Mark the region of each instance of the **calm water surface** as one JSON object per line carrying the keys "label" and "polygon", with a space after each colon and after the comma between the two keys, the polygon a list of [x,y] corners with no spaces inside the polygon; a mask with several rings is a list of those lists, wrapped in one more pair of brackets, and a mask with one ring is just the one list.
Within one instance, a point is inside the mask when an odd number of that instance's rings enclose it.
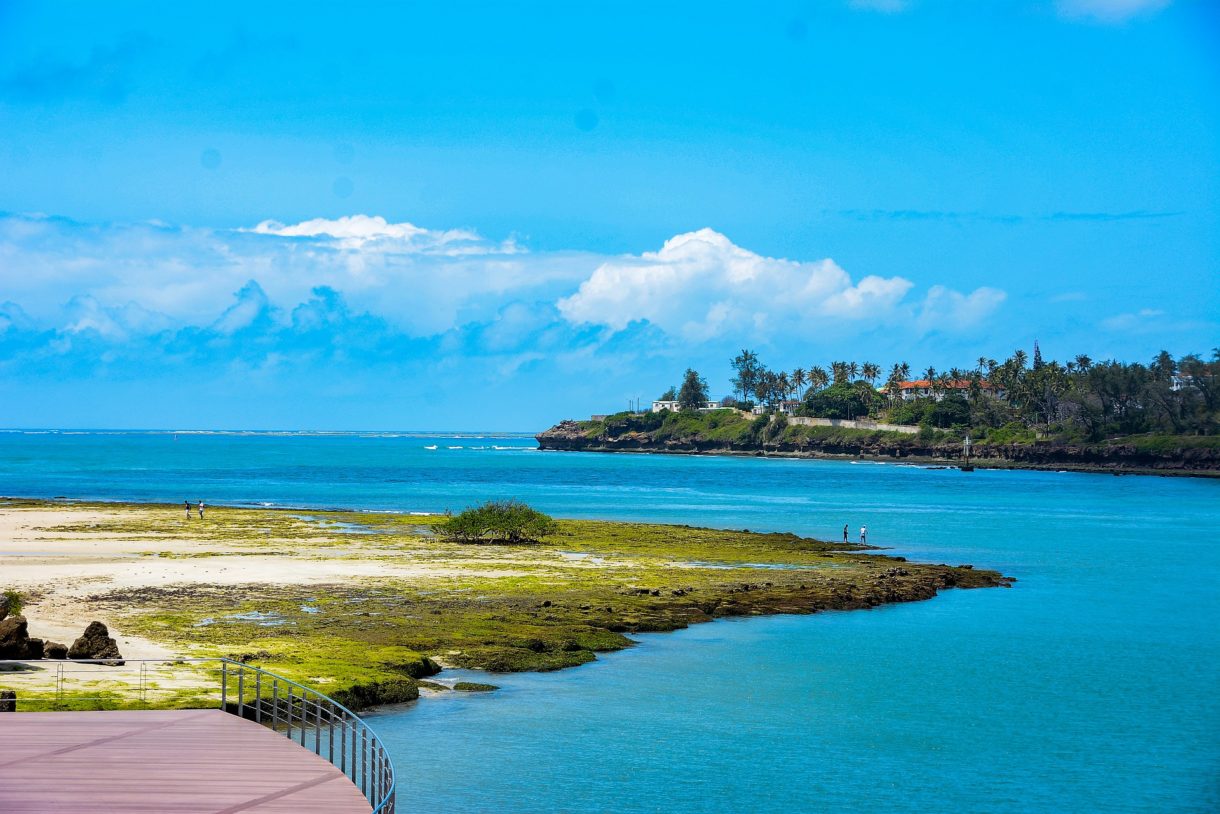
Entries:
{"label": "calm water surface", "polygon": [[511,436],[382,434],[339,435],[67,434],[0,433],[0,494],[33,496],[419,510],[456,509],[484,498],[515,496],[561,516],[652,520],[835,536],[844,523],[869,525],[871,540],[912,558],[993,567],[1020,579],[1012,590],[948,591],[932,601],[858,612],[726,621],[641,639],[638,647],[562,673],[495,677],[504,689],[494,694],[438,698],[376,716],[376,725],[396,755],[405,807],[447,812],[876,811],[1217,811],[1220,803],[1220,481],[1055,473],[960,471],[832,462],[537,452],[531,439]]}

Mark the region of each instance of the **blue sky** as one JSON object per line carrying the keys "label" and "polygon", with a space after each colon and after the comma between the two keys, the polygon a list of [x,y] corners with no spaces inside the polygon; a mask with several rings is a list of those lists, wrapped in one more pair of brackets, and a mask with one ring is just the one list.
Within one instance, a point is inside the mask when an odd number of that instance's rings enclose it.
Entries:
{"label": "blue sky", "polygon": [[843,359],[944,367],[1041,343],[1045,356],[1146,359],[1158,350],[1206,352],[1220,343],[1220,19],[1215,3],[1156,0],[998,0],[992,3],[873,0],[765,4],[374,4],[346,3],[329,10],[296,4],[102,4],[72,7],[0,2],[0,426],[532,429],[655,396],[693,364],[723,393],[733,352],[752,346],[772,365],[791,369]]}

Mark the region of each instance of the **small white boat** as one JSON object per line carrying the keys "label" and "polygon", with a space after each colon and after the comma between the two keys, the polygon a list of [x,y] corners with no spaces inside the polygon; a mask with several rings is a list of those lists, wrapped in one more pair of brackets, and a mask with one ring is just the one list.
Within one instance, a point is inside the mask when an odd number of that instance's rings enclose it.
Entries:
{"label": "small white boat", "polygon": [[437,450],[438,446],[434,444],[435,445],[428,445],[424,447],[427,450]]}

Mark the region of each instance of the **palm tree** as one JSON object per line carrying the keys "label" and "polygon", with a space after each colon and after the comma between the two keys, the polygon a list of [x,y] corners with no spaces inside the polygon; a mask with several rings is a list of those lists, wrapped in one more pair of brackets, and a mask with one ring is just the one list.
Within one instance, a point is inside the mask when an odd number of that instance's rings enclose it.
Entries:
{"label": "palm tree", "polygon": [[806,383],[806,377],[805,370],[799,367],[794,369],[791,376],[792,383],[797,390],[798,398],[803,398],[803,388]]}
{"label": "palm tree", "polygon": [[1012,360],[1018,369],[1023,370],[1025,369],[1028,357],[1025,351],[1018,349],[1013,353]]}
{"label": "palm tree", "polygon": [[852,361],[852,362],[847,363],[847,372],[850,381],[856,379],[860,371],[860,367],[856,362]]}
{"label": "palm tree", "polygon": [[833,380],[835,384],[843,383],[847,378],[849,366],[847,362],[837,361],[831,363],[831,371]]}
{"label": "palm tree", "polygon": [[976,369],[971,374],[969,378],[969,394],[972,405],[977,406],[981,397],[982,389],[982,376],[980,371]]}
{"label": "palm tree", "polygon": [[980,372],[987,366],[988,358],[980,355],[976,361],[976,369]]}
{"label": "palm tree", "polygon": [[819,366],[812,366],[808,372],[808,381],[810,389],[815,391],[820,390],[826,386],[830,381],[830,377],[826,370]]}
{"label": "palm tree", "polygon": [[1083,372],[1087,372],[1092,366],[1092,360],[1088,355],[1083,354],[1075,356],[1075,363],[1077,368]]}
{"label": "palm tree", "polygon": [[864,379],[866,379],[872,386],[875,382],[876,378],[880,375],[881,369],[877,364],[870,362],[864,362],[861,367],[861,373]]}
{"label": "palm tree", "polygon": [[886,385],[886,389],[890,397],[892,402],[897,400],[901,392],[900,384],[906,377],[903,371],[904,364],[900,363],[895,363],[892,367]]}
{"label": "palm tree", "polygon": [[937,373],[936,368],[929,366],[924,372],[923,376],[930,384],[936,379]]}

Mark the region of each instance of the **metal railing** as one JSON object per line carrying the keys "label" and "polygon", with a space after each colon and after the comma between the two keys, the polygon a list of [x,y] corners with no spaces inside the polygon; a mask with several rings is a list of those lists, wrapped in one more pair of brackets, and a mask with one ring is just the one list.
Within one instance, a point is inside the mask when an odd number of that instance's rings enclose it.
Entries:
{"label": "metal railing", "polygon": [[[152,708],[175,694],[181,702],[183,687],[167,688],[160,681],[168,671],[180,676],[183,669],[205,670],[216,677],[185,688],[202,702],[218,703],[221,710],[266,726],[320,756],[342,771],[369,801],[374,814],[394,814],[396,784],[393,763],[379,737],[358,715],[323,693],[273,673],[226,658],[185,659],[25,661],[0,660],[0,689],[19,689],[17,703],[61,707],[69,702],[91,702],[100,706],[120,699],[124,694],[138,698],[138,705]],[[41,694],[22,679],[34,679],[51,667],[55,670],[53,695],[47,686]],[[107,674],[120,669],[127,671],[123,681],[106,680]],[[83,695],[72,690],[72,681],[82,681],[88,686]],[[90,694],[107,686],[113,689],[105,694]]]}

